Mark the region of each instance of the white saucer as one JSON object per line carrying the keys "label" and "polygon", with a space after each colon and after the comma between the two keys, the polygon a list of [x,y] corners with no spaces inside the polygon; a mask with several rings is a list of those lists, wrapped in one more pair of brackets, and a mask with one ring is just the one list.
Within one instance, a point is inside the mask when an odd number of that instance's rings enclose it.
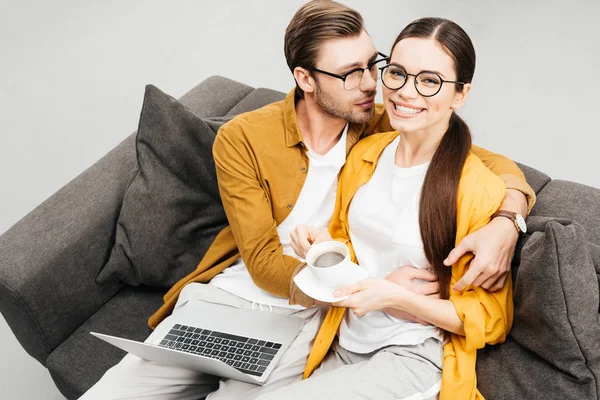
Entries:
{"label": "white saucer", "polygon": [[[349,296],[334,297],[332,293],[336,288],[327,287],[322,285],[316,277],[312,273],[311,269],[307,267],[304,269],[294,277],[294,281],[300,290],[309,296],[317,300],[330,303],[338,302],[348,297]],[[368,277],[368,272],[363,268],[353,263],[348,266],[348,270],[345,276],[348,280],[348,283],[339,287],[346,286]]]}

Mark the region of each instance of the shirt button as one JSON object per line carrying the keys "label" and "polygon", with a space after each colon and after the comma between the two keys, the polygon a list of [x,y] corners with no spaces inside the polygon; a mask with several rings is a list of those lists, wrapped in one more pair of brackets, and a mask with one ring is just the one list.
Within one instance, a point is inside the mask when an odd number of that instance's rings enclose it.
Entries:
{"label": "shirt button", "polygon": [[306,167],[302,167],[301,170],[304,174],[305,173],[307,172],[307,168]]}
{"label": "shirt button", "polygon": [[287,208],[291,210],[293,206],[291,205],[293,204],[289,204],[288,203]]}

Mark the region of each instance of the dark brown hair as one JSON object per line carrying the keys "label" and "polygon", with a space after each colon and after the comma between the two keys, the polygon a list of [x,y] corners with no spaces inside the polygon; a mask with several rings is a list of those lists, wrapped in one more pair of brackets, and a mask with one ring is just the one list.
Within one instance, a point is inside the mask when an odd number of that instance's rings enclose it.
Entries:
{"label": "dark brown hair", "polygon": [[[457,191],[464,164],[471,149],[471,135],[468,126],[456,113],[452,113],[448,127],[432,159],[424,180],[420,201],[419,218],[420,230],[426,256],[438,278],[441,299],[449,299],[452,268],[444,265],[443,261],[455,246],[457,225]],[[423,18],[412,22],[399,34],[392,48],[403,39],[412,38],[434,39],[454,61],[456,80],[460,82],[471,83],[474,74],[476,58],[474,47],[469,37],[461,27],[452,21],[440,18]],[[463,84],[455,84],[456,90],[460,93],[463,89]]]}
{"label": "dark brown hair", "polygon": [[[358,36],[364,28],[361,14],[346,6],[331,0],[313,0],[303,5],[296,13],[287,27],[284,40],[284,51],[287,63],[292,73],[297,66],[308,69],[316,67],[315,63],[321,46],[326,41],[332,39]],[[296,92],[300,99],[304,96],[303,92],[297,85]]]}

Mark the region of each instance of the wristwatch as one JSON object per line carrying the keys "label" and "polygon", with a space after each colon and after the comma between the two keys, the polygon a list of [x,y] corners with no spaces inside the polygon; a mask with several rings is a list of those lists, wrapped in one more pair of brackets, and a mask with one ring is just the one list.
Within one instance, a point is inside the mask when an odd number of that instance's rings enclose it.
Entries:
{"label": "wristwatch", "polygon": [[512,220],[516,228],[519,233],[527,233],[527,227],[524,218],[520,214],[513,212],[505,210],[498,210],[492,217],[492,219],[496,217],[504,217]]}

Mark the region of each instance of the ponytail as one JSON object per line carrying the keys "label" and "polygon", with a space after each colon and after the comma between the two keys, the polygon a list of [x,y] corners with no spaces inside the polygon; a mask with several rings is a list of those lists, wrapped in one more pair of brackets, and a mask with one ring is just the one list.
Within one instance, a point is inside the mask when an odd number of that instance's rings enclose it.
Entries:
{"label": "ponytail", "polygon": [[468,126],[457,114],[453,113],[449,122],[449,126],[440,143],[432,159],[424,180],[420,201],[419,215],[420,231],[426,257],[432,266],[439,282],[440,298],[449,299],[452,270],[451,266],[444,266],[443,261],[455,246],[457,225],[457,192],[464,164],[471,149],[471,135]]}

